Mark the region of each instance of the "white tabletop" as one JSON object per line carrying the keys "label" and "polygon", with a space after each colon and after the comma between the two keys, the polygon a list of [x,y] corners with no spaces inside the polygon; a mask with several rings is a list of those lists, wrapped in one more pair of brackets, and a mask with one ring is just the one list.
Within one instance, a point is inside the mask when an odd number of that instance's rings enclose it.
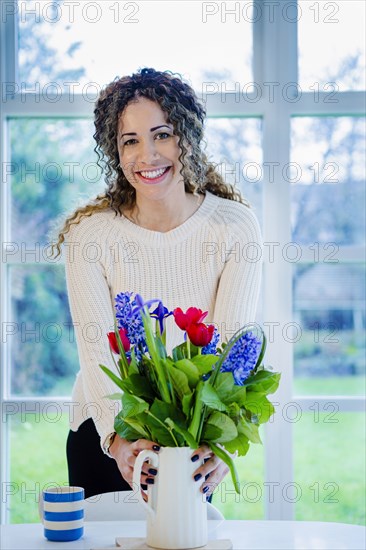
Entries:
{"label": "white tabletop", "polygon": [[[221,523],[216,521],[209,521],[210,539],[232,539],[234,550],[329,550],[366,550],[365,527],[348,524],[313,522],[227,520]],[[100,548],[115,548],[115,537],[140,537],[145,535],[145,521],[122,521],[120,522],[85,522],[84,537],[77,541],[64,543],[47,541],[43,535],[43,526],[39,524],[17,524],[0,526],[0,550],[66,550],[88,550]]]}

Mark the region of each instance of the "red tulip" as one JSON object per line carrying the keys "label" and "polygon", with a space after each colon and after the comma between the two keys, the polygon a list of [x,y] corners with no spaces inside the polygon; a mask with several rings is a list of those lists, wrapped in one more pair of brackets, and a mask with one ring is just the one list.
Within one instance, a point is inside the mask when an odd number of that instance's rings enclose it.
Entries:
{"label": "red tulip", "polygon": [[208,313],[209,312],[202,312],[202,310],[194,307],[189,307],[186,312],[184,314],[181,308],[176,308],[173,312],[174,318],[176,323],[180,329],[185,330],[192,324],[196,324],[201,323]]}
{"label": "red tulip", "polygon": [[191,342],[196,346],[203,347],[209,344],[213,336],[214,330],[214,325],[207,325],[203,323],[195,323],[197,324],[192,324],[187,327],[187,334]]}
{"label": "red tulip", "polygon": [[[119,350],[118,346],[117,339],[115,332],[111,332],[107,334],[109,341],[110,346],[112,350],[115,354],[119,354]],[[124,349],[126,352],[129,351],[130,347],[130,343],[127,337],[126,331],[124,328],[120,328],[119,331],[120,338]]]}

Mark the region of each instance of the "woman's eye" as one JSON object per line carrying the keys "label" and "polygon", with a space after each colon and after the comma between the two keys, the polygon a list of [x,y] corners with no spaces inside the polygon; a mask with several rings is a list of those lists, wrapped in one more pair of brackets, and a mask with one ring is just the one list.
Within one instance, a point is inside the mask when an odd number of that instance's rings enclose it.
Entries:
{"label": "woman's eye", "polygon": [[[165,139],[171,137],[169,133],[163,132],[161,132],[155,135],[155,136],[158,140]],[[132,138],[123,143],[124,146],[128,146],[132,145],[137,142],[137,140],[133,138]]]}
{"label": "woman's eye", "polygon": [[137,140],[133,139],[130,139],[126,141],[123,145],[131,145],[133,141],[134,142]]}

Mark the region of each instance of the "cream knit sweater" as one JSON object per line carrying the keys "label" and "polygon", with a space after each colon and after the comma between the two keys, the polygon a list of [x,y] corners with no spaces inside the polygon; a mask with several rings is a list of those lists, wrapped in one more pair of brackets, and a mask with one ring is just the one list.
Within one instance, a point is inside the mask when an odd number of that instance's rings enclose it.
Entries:
{"label": "cream knit sweater", "polygon": [[[160,297],[169,310],[179,307],[185,310],[192,305],[208,312],[205,322],[215,322],[223,341],[229,339],[236,330],[245,323],[254,322],[260,286],[262,258],[262,239],[257,219],[253,211],[241,203],[221,198],[206,191],[205,199],[195,213],[180,226],[165,233],[158,232],[139,227],[123,216],[116,216],[112,209],[83,218],[79,224],[73,225],[65,240],[65,261],[67,288],[72,319],[76,336],[80,366],[73,389],[70,413],[70,426],[75,432],[83,421],[92,416],[103,445],[106,436],[113,431],[114,418],[119,404],[105,397],[119,390],[97,365],[103,364],[115,371],[106,334],[114,329],[114,298],[118,293],[129,291],[140,294],[146,300]],[[183,341],[184,335],[170,316],[167,321],[167,352]]]}

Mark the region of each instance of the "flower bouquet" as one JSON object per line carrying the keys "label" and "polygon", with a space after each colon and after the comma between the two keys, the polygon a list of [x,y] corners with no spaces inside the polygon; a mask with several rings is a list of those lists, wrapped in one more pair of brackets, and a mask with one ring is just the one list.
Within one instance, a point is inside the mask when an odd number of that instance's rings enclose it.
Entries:
{"label": "flower bouquet", "polygon": [[[123,392],[107,396],[113,399],[121,399],[122,407],[115,419],[114,428],[119,436],[131,442],[141,438],[151,440],[164,447],[188,447],[195,449],[204,443],[229,466],[236,491],[240,491],[238,477],[232,457],[232,452],[242,457],[248,452],[250,443],[261,443],[258,427],[268,421],[275,410],[267,395],[276,392],[281,374],[265,369],[262,363],[266,347],[266,338],[261,328],[254,324],[246,325],[236,332],[227,344],[218,347],[219,335],[215,326],[202,323],[207,313],[191,306],[185,313],[179,307],[170,312],[160,300],[144,301],[140,295],[127,292],[116,295],[116,310],[115,331],[108,334],[110,346],[118,374],[100,364],[102,369]],[[171,357],[166,352],[166,321],[169,316],[173,317],[176,324],[185,333],[183,342],[172,350]]]}

